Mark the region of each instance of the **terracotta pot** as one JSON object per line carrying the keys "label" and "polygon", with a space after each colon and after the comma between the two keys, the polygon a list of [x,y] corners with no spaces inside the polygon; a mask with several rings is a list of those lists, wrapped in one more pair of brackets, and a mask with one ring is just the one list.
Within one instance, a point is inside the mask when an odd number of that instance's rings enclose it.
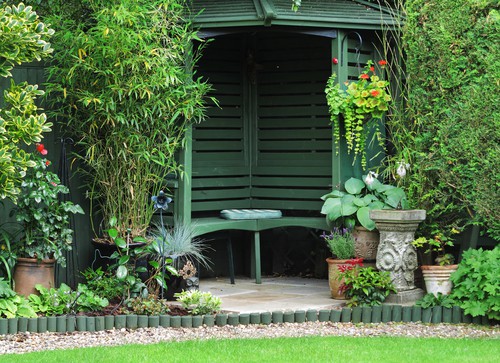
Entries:
{"label": "terracotta pot", "polygon": [[330,258],[327,258],[326,261],[328,264],[328,272],[329,284],[331,292],[332,299],[338,299],[342,300],[346,299],[343,293],[339,293],[339,289],[343,282],[343,281],[337,279],[340,273],[339,266],[343,265],[347,265],[347,260],[342,260]]}
{"label": "terracotta pot", "polygon": [[450,295],[453,285],[450,279],[451,274],[457,270],[458,265],[454,265],[448,265],[444,266],[434,265],[427,265],[421,266],[421,268],[426,288],[427,293],[433,293],[436,297],[438,293],[442,293],[444,295]]}
{"label": "terracotta pot", "polygon": [[376,260],[376,257],[380,238],[379,231],[375,230],[370,231],[360,226],[355,226],[352,234],[355,239],[355,254],[357,258],[362,258],[365,260],[372,261]]}
{"label": "terracotta pot", "polygon": [[49,259],[40,261],[34,258],[18,258],[15,269],[14,276],[15,291],[19,294],[26,296],[33,294],[38,294],[38,292],[35,288],[35,285],[40,284],[47,288],[54,287],[55,281],[54,282],[55,259]]}

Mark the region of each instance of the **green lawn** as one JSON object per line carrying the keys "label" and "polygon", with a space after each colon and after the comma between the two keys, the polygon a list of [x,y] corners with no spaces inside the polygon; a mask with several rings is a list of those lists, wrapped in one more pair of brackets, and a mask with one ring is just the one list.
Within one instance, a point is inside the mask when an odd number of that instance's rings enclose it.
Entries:
{"label": "green lawn", "polygon": [[32,362],[42,363],[47,362],[114,362],[118,363],[133,362],[141,363],[148,362],[180,362],[185,363],[204,362],[273,362],[371,362],[396,363],[409,362],[415,363],[426,362],[475,362],[498,362],[500,355],[500,339],[451,339],[429,338],[362,337],[309,337],[300,338],[250,339],[189,341],[177,343],[165,343],[150,345],[131,345],[115,347],[103,347],[39,352],[20,355],[0,355],[0,363],[19,362],[25,363]]}

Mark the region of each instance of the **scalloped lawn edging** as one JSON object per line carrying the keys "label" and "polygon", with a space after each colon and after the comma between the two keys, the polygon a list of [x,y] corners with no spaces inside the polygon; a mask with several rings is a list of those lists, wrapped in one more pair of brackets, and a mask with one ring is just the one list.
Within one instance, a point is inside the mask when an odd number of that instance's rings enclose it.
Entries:
{"label": "scalloped lawn edging", "polygon": [[137,315],[81,316],[68,315],[32,318],[0,318],[0,335],[13,334],[29,332],[33,333],[56,332],[62,333],[66,332],[83,331],[89,332],[125,328],[132,329],[152,327],[195,328],[205,325],[210,327],[212,326],[260,324],[267,325],[273,323],[301,323],[309,321],[352,323],[377,323],[400,322],[447,323],[455,324],[464,323],[471,323],[481,325],[491,325],[490,321],[486,316],[474,317],[465,314],[460,307],[447,308],[441,307],[423,308],[415,306],[388,305],[369,307],[358,307],[327,310],[315,310],[279,311],[256,313],[222,313],[211,315],[178,316],[164,315],[157,316]]}

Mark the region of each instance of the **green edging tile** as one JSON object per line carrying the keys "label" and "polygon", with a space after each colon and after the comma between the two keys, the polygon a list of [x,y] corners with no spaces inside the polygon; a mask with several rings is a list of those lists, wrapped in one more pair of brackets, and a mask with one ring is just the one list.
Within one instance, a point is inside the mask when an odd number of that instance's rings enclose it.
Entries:
{"label": "green edging tile", "polygon": [[135,314],[130,314],[132,315],[127,315],[126,320],[126,327],[130,329],[137,329],[138,325],[138,316]]}
{"label": "green edging tile", "polygon": [[56,321],[56,331],[60,333],[68,331],[67,330],[67,316],[65,315],[61,316],[57,316]]}
{"label": "green edging tile", "polygon": [[[37,333],[38,331],[38,318],[29,318],[28,321],[28,331],[32,333]],[[1,333],[2,329],[0,327],[0,335],[3,334]],[[1,325],[1,321],[0,323]]]}
{"label": "green edging tile", "polygon": [[432,308],[432,317],[431,322],[435,324],[441,323],[442,321],[442,307],[440,306],[436,306]]}
{"label": "green edging tile", "polygon": [[157,315],[153,315],[148,317],[148,327],[157,328],[159,327],[159,316]]}
{"label": "green edging tile", "polygon": [[47,332],[47,317],[39,317],[38,320],[38,333],[43,333]]}
{"label": "green edging tile", "polygon": [[170,320],[171,316],[166,314],[164,315],[160,315],[160,323],[159,321],[160,326],[166,328],[170,327]]}
{"label": "green edging tile", "polygon": [[71,316],[67,316],[66,329],[67,332],[74,332],[76,328],[76,317],[73,315],[69,315]]}
{"label": "green edging tile", "polygon": [[482,316],[481,319],[481,325],[490,325],[490,321],[488,317],[486,316]]}
{"label": "green edging tile", "polygon": [[92,332],[96,331],[96,321],[95,317],[86,316],[86,331]]}
{"label": "green edging tile", "polygon": [[306,320],[306,312],[303,310],[299,310],[295,311],[295,322],[298,323],[304,323]]}
{"label": "green edging tile", "polygon": [[362,308],[362,322],[366,324],[368,324],[372,322],[372,307],[367,306]]}
{"label": "green edging tile", "polygon": [[432,318],[432,308],[424,308],[426,309],[422,309],[422,320],[420,320],[424,323],[430,323]]}
{"label": "green edging tile", "polygon": [[283,315],[283,322],[286,323],[294,323],[295,321],[295,313],[292,311],[285,311]]}
{"label": "green edging tile", "polygon": [[201,315],[194,315],[192,319],[192,327],[194,328],[198,328],[202,326],[203,324],[203,316]]}
{"label": "green edging tile", "polygon": [[246,313],[239,315],[239,323],[242,325],[246,325],[250,324],[250,314]]}
{"label": "green edging tile", "polygon": [[461,323],[462,319],[462,309],[458,306],[453,306],[452,309],[452,322],[453,324],[457,324]]}
{"label": "green edging tile", "polygon": [[190,315],[186,315],[188,316],[182,316],[181,319],[181,327],[186,328],[192,328],[192,316]]}
{"label": "green edging tile", "polygon": [[4,335],[8,334],[8,320],[5,318],[0,318],[0,335]]}
{"label": "green edging tile", "polygon": [[218,314],[217,314],[215,318],[215,322],[217,326],[225,326],[227,323],[228,318],[228,314],[222,313]]}
{"label": "green edging tile", "polygon": [[472,316],[468,314],[464,314],[466,313],[462,310],[462,322],[468,324],[472,323]]}
{"label": "green edging tile", "polygon": [[332,309],[330,313],[330,321],[336,323],[341,321],[341,310],[336,309]]}
{"label": "green edging tile", "polygon": [[402,311],[402,321],[405,322],[411,322],[412,320],[412,307],[410,306],[403,306]]}
{"label": "green edging tile", "polygon": [[16,334],[18,331],[18,318],[9,318],[8,321],[8,334]]}
{"label": "green edging tile", "polygon": [[261,321],[261,324],[268,325],[272,323],[272,316],[271,312],[262,312],[260,317]]}
{"label": "green edging tile", "polygon": [[101,331],[105,330],[105,320],[104,316],[96,316],[95,319],[95,331]]}
{"label": "green edging tile", "polygon": [[203,320],[205,325],[209,327],[213,327],[215,324],[215,317],[212,315],[205,315]]}
{"label": "green edging tile", "polygon": [[472,317],[472,323],[477,325],[481,325],[482,320],[482,316],[475,316],[477,317]]}
{"label": "green edging tile", "polygon": [[341,322],[346,323],[351,322],[351,316],[352,312],[351,308],[345,307],[343,307],[341,311]]}
{"label": "green edging tile", "polygon": [[115,317],[112,315],[106,315],[104,318],[104,326],[105,330],[112,330],[115,326]]}
{"label": "green edging tile", "polygon": [[412,309],[412,322],[421,322],[422,320],[422,308],[419,306],[413,306]]}
{"label": "green edging tile", "polygon": [[[86,316],[77,316],[76,319],[76,323],[77,331],[86,331]],[[40,330],[40,320],[39,322],[39,332]]]}
{"label": "green edging tile", "polygon": [[380,323],[382,320],[382,306],[376,306],[372,307],[372,323]]}
{"label": "green edging tile", "polygon": [[391,321],[396,322],[401,322],[402,320],[402,306],[400,305],[393,305],[392,308],[392,317]]}
{"label": "green edging tile", "polygon": [[442,310],[442,322],[447,323],[451,323],[452,321],[452,309],[450,308],[443,307]]}
{"label": "green edging tile", "polygon": [[273,311],[272,314],[272,322],[276,324],[283,323],[284,313],[281,311]]}
{"label": "green edging tile", "polygon": [[356,323],[356,324],[361,322],[362,312],[362,307],[358,306],[354,307],[352,309],[351,319],[352,323]]}
{"label": "green edging tile", "polygon": [[24,317],[19,317],[18,324],[18,332],[21,333],[25,333],[28,329],[28,318]]}
{"label": "green edging tile", "polygon": [[142,314],[137,316],[137,327],[140,328],[147,328],[149,323],[149,320],[147,315],[142,315]]}
{"label": "green edging tile", "polygon": [[170,327],[175,328],[180,328],[181,326],[181,316],[171,316],[170,321]]}
{"label": "green edging tile", "polygon": [[250,324],[260,324],[260,313],[257,313],[253,312],[255,313],[250,313]]}
{"label": "green edging tile", "polygon": [[126,322],[127,316],[125,315],[118,315],[114,317],[114,325],[115,329],[121,329],[126,328]]}
{"label": "green edging tile", "polygon": [[240,323],[240,318],[238,314],[234,314],[228,314],[227,319],[227,324],[233,326],[239,325]]}
{"label": "green edging tile", "polygon": [[317,310],[311,309],[310,309],[306,311],[306,321],[312,322],[316,322],[318,318],[318,314]]}
{"label": "green edging tile", "polygon": [[54,316],[51,316],[47,317],[47,330],[50,332],[56,332],[57,330],[57,318]]}
{"label": "green edging tile", "polygon": [[322,309],[323,310],[319,310],[318,316],[318,320],[321,322],[325,322],[329,321],[330,315],[330,310]]}
{"label": "green edging tile", "polygon": [[385,323],[392,321],[392,305],[382,305],[382,322]]}

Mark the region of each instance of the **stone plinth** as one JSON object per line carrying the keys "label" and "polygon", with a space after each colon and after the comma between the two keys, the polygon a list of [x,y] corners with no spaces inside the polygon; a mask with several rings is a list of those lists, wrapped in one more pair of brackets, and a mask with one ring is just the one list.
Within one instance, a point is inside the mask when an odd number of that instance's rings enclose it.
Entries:
{"label": "stone plinth", "polygon": [[401,302],[407,302],[408,298],[417,300],[423,294],[416,289],[414,281],[414,271],[418,268],[417,253],[415,248],[411,243],[414,239],[414,235],[419,223],[425,220],[426,214],[425,210],[374,210],[370,212],[370,217],[376,224],[376,226],[380,233],[380,242],[378,248],[376,262],[377,268],[382,271],[389,271],[392,281],[397,292],[392,298]]}

